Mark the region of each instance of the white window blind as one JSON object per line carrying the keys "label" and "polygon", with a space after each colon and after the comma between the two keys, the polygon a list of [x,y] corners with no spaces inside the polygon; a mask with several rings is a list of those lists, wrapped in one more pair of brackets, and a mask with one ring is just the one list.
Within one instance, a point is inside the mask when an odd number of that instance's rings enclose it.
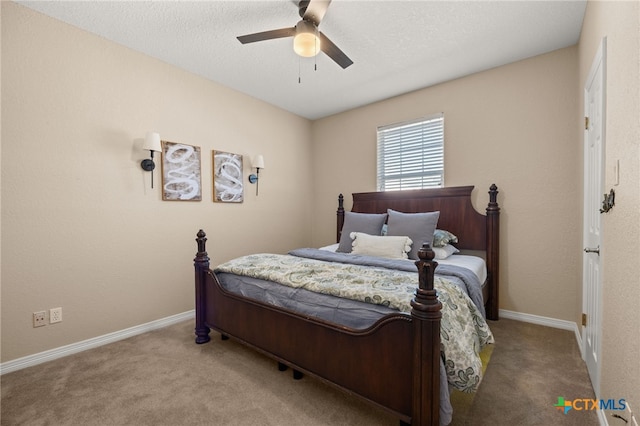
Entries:
{"label": "white window blind", "polygon": [[377,171],[377,182],[378,190],[383,191],[427,188],[444,186],[444,114],[439,114],[407,122],[379,127],[377,131],[378,156]]}

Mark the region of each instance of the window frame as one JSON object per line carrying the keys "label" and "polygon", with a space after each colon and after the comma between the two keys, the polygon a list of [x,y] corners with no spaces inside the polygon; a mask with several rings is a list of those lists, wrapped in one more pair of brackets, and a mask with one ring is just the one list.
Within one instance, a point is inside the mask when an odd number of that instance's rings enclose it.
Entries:
{"label": "window frame", "polygon": [[376,187],[381,191],[405,190],[444,187],[444,113],[438,113],[416,119],[377,127],[377,158]]}

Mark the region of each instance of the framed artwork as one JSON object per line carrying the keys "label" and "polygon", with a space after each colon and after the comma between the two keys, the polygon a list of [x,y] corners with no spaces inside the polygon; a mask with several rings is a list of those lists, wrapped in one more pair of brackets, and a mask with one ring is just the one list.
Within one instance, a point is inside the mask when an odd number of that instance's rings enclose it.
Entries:
{"label": "framed artwork", "polygon": [[202,201],[201,180],[201,158],[200,147],[166,141],[162,141],[163,156],[162,157],[162,199],[169,201]]}
{"label": "framed artwork", "polygon": [[242,155],[214,150],[212,152],[213,176],[213,202],[219,202],[242,203],[244,198],[243,189],[243,159]]}

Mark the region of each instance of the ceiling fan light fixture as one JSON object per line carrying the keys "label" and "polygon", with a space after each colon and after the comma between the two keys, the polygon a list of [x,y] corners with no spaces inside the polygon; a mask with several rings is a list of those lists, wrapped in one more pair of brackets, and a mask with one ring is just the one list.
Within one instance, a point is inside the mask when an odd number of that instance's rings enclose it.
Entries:
{"label": "ceiling fan light fixture", "polygon": [[320,51],[320,39],[317,33],[317,27],[310,22],[301,19],[296,25],[296,34],[294,38],[293,45],[295,53],[303,57],[312,57],[317,55]]}

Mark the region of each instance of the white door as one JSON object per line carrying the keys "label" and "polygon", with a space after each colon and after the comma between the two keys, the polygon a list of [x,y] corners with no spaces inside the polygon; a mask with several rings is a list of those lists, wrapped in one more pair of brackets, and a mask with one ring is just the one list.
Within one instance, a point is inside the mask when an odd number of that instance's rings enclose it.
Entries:
{"label": "white door", "polygon": [[600,266],[601,256],[601,211],[604,188],[605,99],[605,65],[606,39],[603,39],[592,66],[584,88],[585,104],[584,163],[584,224],[583,283],[583,351],[587,367],[596,396],[599,398],[601,339],[602,270]]}

